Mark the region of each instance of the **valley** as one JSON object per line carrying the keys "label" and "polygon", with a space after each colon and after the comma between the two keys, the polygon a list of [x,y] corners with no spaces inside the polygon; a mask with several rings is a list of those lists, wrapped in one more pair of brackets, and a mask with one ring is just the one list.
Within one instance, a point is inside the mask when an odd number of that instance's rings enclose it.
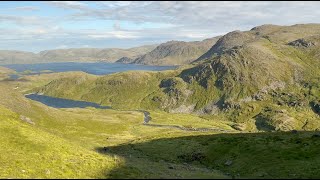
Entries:
{"label": "valley", "polygon": [[[89,71],[90,66],[86,64],[87,70],[77,69],[61,71],[54,69],[33,69],[27,68],[20,71],[0,66],[0,163],[0,178],[167,178],[292,178],[319,178],[320,156],[318,152],[320,143],[320,60],[320,24],[298,24],[293,26],[262,25],[247,31],[233,31],[215,39],[208,50],[200,53],[192,52],[195,56],[189,59],[177,54],[184,51],[188,57],[192,48],[186,45],[169,55],[181,57],[186,61],[182,63],[163,63],[171,60],[161,56],[174,47],[167,48],[163,45],[141,57],[141,62],[153,62],[144,64],[179,64],[179,67],[147,68],[143,66],[136,68],[108,72],[106,66],[98,70]],[[9,78],[13,73],[17,78]]]}

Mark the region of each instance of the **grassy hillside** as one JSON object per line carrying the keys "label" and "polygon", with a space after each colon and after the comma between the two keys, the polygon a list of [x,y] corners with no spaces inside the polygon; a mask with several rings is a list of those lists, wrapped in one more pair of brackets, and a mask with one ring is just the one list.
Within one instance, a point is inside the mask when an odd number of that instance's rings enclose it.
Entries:
{"label": "grassy hillside", "polygon": [[314,130],[319,128],[319,77],[320,73],[319,48],[320,26],[316,24],[308,24],[304,25],[284,26],[267,25],[256,27],[246,32],[236,31],[232,32],[220,38],[218,42],[201,58],[192,65],[182,67],[175,71],[155,72],[129,72],[106,76],[76,84],[77,79],[66,78],[53,81],[47,85],[34,91],[48,95],[67,98],[80,99],[99,103],[122,109],[135,109],[140,108],[152,110],[164,110],[168,112],[187,113],[192,113],[213,118],[217,116],[239,124],[235,128],[245,130],[288,130],[295,129]]}
{"label": "grassy hillside", "polygon": [[[295,178],[319,178],[320,174],[318,172],[320,157],[317,152],[320,141],[320,137],[319,133],[309,132],[298,132],[297,134],[287,133],[266,133],[230,134],[208,135],[191,136],[175,138],[169,138],[159,139],[147,142],[132,144],[127,144],[110,148],[110,153],[118,154],[127,157],[129,152],[132,156],[141,157],[147,157],[156,161],[165,161],[169,163],[178,162],[182,164],[194,165],[196,164],[220,170],[230,177],[237,179],[246,178],[259,179],[278,178],[282,179]],[[178,166],[172,166],[173,169],[178,169]],[[189,171],[197,171],[190,167]],[[118,171],[125,169],[124,167]]]}
{"label": "grassy hillside", "polygon": [[9,74],[14,73],[15,73],[15,71],[4,67],[0,67],[0,80],[3,80],[8,78]]}
{"label": "grassy hillside", "polygon": [[[98,147],[116,146],[125,143],[134,143],[134,141],[147,141],[154,139],[168,137],[174,137],[191,134],[202,134],[199,132],[193,132],[187,133],[180,130],[149,127],[143,125],[143,113],[135,111],[127,111],[101,110],[92,108],[82,109],[75,108],[67,109],[57,109],[48,107],[43,104],[26,99],[21,93],[30,88],[38,86],[38,82],[55,79],[57,75],[49,74],[37,76],[31,78],[25,77],[30,81],[6,81],[0,82],[0,96],[1,100],[0,104],[1,144],[0,149],[1,155],[0,159],[3,164],[0,168],[0,178],[127,178],[131,177],[138,178],[176,177],[176,174],[183,178],[208,177],[206,178],[221,177],[228,177],[217,171],[210,170],[202,166],[191,166],[199,171],[190,172],[186,165],[176,164],[180,169],[170,170],[166,162],[158,162],[151,159],[134,157],[130,159],[114,154],[105,155],[99,151]],[[159,112],[157,116],[160,117],[155,123],[163,124],[168,117],[178,120],[180,118]],[[206,122],[206,120],[197,118],[195,122]],[[222,123],[215,126],[229,127]],[[14,89],[19,84],[22,89]],[[190,123],[194,118],[189,116]]]}
{"label": "grassy hillside", "polygon": [[[275,50],[279,46],[271,43],[266,45],[273,53],[270,59],[271,66],[267,66],[268,60],[257,57],[269,57],[269,51],[260,50],[260,40],[237,51],[235,57],[226,53],[203,61],[174,70],[159,72],[127,72],[104,76],[96,76],[78,72],[57,73],[37,75],[24,75],[23,80],[9,81],[0,81],[0,160],[3,164],[0,168],[0,178],[319,178],[319,157],[317,152],[319,145],[319,132],[307,132],[319,129],[319,96],[320,88],[316,63],[312,66],[306,66],[316,61],[317,53],[316,42],[310,42],[307,38],[285,45],[286,49]],[[25,98],[22,94],[35,91],[59,97],[87,100],[113,106],[115,109],[75,108],[65,109],[56,109]],[[146,109],[150,111],[151,120],[148,125],[143,124],[143,113],[133,109]],[[273,65],[274,61],[282,61],[283,72]],[[242,66],[240,62],[248,60],[253,67]],[[288,131],[299,128],[300,132],[269,132],[272,131]],[[195,129],[210,129],[215,129],[211,131],[191,131]],[[264,72],[255,72],[253,66]],[[273,67],[276,72],[267,74]],[[298,64],[289,64],[295,60]],[[290,68],[301,70],[296,72]],[[254,52],[262,53],[257,56]]]}
{"label": "grassy hillside", "polygon": [[0,140],[1,144],[0,153],[1,153],[0,160],[1,161],[0,174],[0,178],[61,178],[65,177],[74,178],[97,178],[106,177],[100,171],[109,171],[116,166],[116,159],[104,156],[69,142],[57,136],[53,135],[20,120],[19,115],[0,105],[0,125]]}

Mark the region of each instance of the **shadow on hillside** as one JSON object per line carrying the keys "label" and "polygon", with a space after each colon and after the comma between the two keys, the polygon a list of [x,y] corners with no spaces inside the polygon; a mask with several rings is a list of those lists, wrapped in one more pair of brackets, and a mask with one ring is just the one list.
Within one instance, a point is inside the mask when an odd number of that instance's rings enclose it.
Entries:
{"label": "shadow on hillside", "polygon": [[320,177],[320,156],[319,152],[320,148],[320,132],[301,132],[294,131],[290,132],[275,132],[253,133],[222,134],[193,136],[157,139],[146,142],[141,142],[133,144],[123,144],[118,146],[102,147],[97,147],[96,151],[103,154],[116,155],[123,157],[127,163],[107,173],[110,178],[157,178],[155,174],[149,177],[147,173],[159,171],[156,166],[166,166],[167,169],[172,170],[172,174],[168,173],[165,178],[180,178],[173,175],[177,173],[174,166],[183,165],[187,168],[188,166],[199,167],[206,167],[209,171],[213,169],[218,170],[230,178],[316,178]]}
{"label": "shadow on hillside", "polygon": [[96,103],[89,102],[83,101],[70,100],[70,99],[57,98],[43,95],[35,94],[27,94],[29,95],[25,95],[25,97],[30,99],[36,101],[40,102],[48,106],[56,108],[81,108],[92,107],[100,109],[111,109],[111,107],[109,106],[102,106]]}
{"label": "shadow on hillside", "polygon": [[320,105],[315,103],[316,102],[310,102],[309,104],[313,112],[320,116]]}

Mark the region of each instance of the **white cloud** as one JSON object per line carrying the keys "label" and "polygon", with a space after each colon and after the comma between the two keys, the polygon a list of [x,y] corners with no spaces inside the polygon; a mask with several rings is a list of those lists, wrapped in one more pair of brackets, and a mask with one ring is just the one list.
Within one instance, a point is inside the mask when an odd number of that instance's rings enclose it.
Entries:
{"label": "white cloud", "polygon": [[89,34],[88,37],[93,38],[110,38],[127,39],[131,39],[138,38],[139,36],[134,34],[137,34],[133,32],[119,31],[111,31],[113,32],[99,33],[93,34]]}
{"label": "white cloud", "polygon": [[3,22],[12,22],[18,25],[36,25],[41,26],[49,21],[49,19],[36,16],[23,16],[5,15],[1,15],[0,13],[0,23]]}
{"label": "white cloud", "polygon": [[60,45],[55,48],[57,49],[65,49],[69,47],[66,45]]}
{"label": "white cloud", "polygon": [[86,4],[78,1],[48,1],[47,3],[60,8],[69,9],[88,10],[88,8]]}
{"label": "white cloud", "polygon": [[214,31],[223,31],[230,30],[233,28],[247,28],[247,25],[254,26],[267,23],[282,24],[288,24],[299,23],[303,21],[308,22],[313,22],[318,21],[320,13],[318,10],[320,7],[320,2],[258,2],[242,1],[238,2],[210,1],[157,1],[143,2],[137,1],[127,2],[110,2],[98,2],[101,6],[98,8],[90,8],[88,7],[80,9],[76,6],[67,6],[81,11],[70,16],[70,19],[75,20],[101,19],[125,21],[129,21],[138,23],[145,22],[164,23],[187,27],[197,27],[199,30],[204,29],[211,29]]}
{"label": "white cloud", "polygon": [[115,22],[113,26],[114,30],[121,30],[121,27],[119,22]]}
{"label": "white cloud", "polygon": [[22,7],[18,7],[12,8],[13,10],[24,11],[37,11],[40,9],[38,7],[32,6],[20,6]]}
{"label": "white cloud", "polygon": [[[300,23],[320,23],[320,2],[286,2],[264,1],[260,2],[240,1],[134,1],[127,1],[123,2],[117,1],[90,2],[84,1],[51,1],[46,3],[56,8],[61,8],[65,11],[67,15],[45,16],[19,16],[0,13],[0,22],[12,22],[20,26],[19,28],[0,29],[0,41],[34,41],[34,40],[51,42],[57,39],[62,40],[55,45],[66,44],[62,41],[72,39],[67,46],[79,39],[79,46],[92,42],[100,39],[105,40],[115,40],[131,42],[149,42],[171,40],[199,40],[223,34],[230,31],[237,30],[247,30],[259,25],[267,24],[290,25]],[[96,19],[103,20],[113,20],[113,30],[99,30],[89,26],[85,29],[68,28],[65,24],[73,23],[77,25],[89,20],[95,21]],[[31,6],[18,7],[22,10],[28,10],[37,9]],[[137,23],[139,28],[127,25],[133,23]],[[153,27],[148,26],[145,24],[152,24]]]}

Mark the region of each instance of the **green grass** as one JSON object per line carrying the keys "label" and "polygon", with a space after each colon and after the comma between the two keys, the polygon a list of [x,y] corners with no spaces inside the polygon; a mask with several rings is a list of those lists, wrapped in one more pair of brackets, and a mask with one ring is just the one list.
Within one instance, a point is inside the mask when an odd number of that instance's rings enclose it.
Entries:
{"label": "green grass", "polygon": [[[129,111],[101,110],[92,108],[82,109],[73,108],[71,109],[57,109],[48,107],[40,103],[29,100],[23,97],[21,93],[17,90],[7,91],[14,87],[13,83],[2,82],[0,88],[2,98],[1,105],[7,107],[0,110],[0,114],[4,116],[1,126],[5,129],[0,132],[4,140],[0,150],[3,158],[12,157],[1,167],[7,167],[2,170],[2,178],[64,178],[99,178],[116,177],[120,178],[139,177],[149,178],[166,177],[166,178],[175,177],[178,173],[180,178],[205,177],[226,177],[219,172],[209,170],[204,167],[193,166],[197,171],[190,172],[184,165],[174,164],[180,168],[174,170],[168,169],[167,163],[163,162],[157,162],[147,159],[133,158],[133,161],[129,160],[124,157],[117,155],[102,155],[97,152],[98,147],[116,146],[137,141],[148,141],[165,137],[174,137],[200,133],[187,133],[183,131],[174,129],[166,129],[149,127],[143,125],[143,115],[141,112]],[[36,125],[30,125],[18,119],[20,115],[29,117]],[[37,163],[38,159],[31,158],[35,154],[44,161]],[[21,170],[13,171],[14,167],[19,167],[22,162]],[[164,119],[170,117],[169,113],[161,115]],[[119,174],[117,170],[123,168],[127,169]],[[6,115],[7,110],[12,114]],[[52,164],[48,163],[52,160],[55,160]],[[6,118],[10,115],[12,115],[11,119]],[[12,156],[12,154],[17,154],[20,156]],[[15,141],[9,141],[14,137]],[[19,142],[18,145],[11,142]],[[6,108],[12,109],[15,113]],[[149,168],[154,166],[154,170]],[[29,84],[28,87],[34,87]]]}
{"label": "green grass", "polygon": [[[226,134],[212,135],[192,136],[173,138],[159,139],[147,142],[133,144],[129,144],[111,148],[111,153],[118,154],[127,157],[127,153],[132,153],[132,156],[141,156],[147,157],[156,161],[164,161],[170,163],[185,163],[191,165],[197,165],[220,170],[226,174],[236,178],[318,178],[320,175],[318,171],[320,158],[317,152],[320,141],[320,137],[311,137],[316,133],[310,132],[299,132],[298,134],[284,133],[260,133],[238,134]],[[226,164],[229,160],[230,164]]]}
{"label": "green grass", "polygon": [[[276,178],[320,178],[319,171],[320,157],[317,152],[319,148],[319,137],[315,136],[315,131],[320,129],[319,112],[320,79],[318,46],[307,48],[289,46],[287,43],[300,38],[319,39],[306,36],[317,34],[319,28],[294,26],[291,29],[265,26],[263,37],[258,37],[242,46],[231,49],[204,62],[200,62],[174,70],[159,72],[142,71],[138,72],[126,72],[103,76],[96,76],[78,72],[44,74],[39,76],[23,75],[23,81],[0,81],[0,112],[1,134],[0,159],[4,164],[0,170],[1,177],[7,178],[30,177],[42,177],[137,178]],[[80,109],[55,109],[25,98],[22,93],[37,92],[52,96],[78,100],[84,100],[111,106],[115,109],[102,110],[92,108]],[[202,132],[187,131],[171,127],[198,128],[219,128],[233,133],[219,135],[220,131]],[[138,109],[150,110],[152,119],[149,125],[158,125],[163,127],[147,126],[143,124],[143,114]],[[27,124],[19,119],[21,115],[30,118],[36,125]],[[10,72],[0,72],[4,78]],[[297,133],[289,132],[292,130],[302,131]],[[245,32],[252,35],[255,31]],[[185,113],[167,113],[180,111]],[[40,164],[36,160],[43,158]],[[189,110],[185,107],[195,107]]]}
{"label": "green grass", "polygon": [[[135,111],[100,110],[92,108],[82,109],[55,109],[24,98],[20,91],[25,92],[29,88],[38,87],[42,83],[48,82],[53,78],[46,74],[46,78],[36,77],[27,82],[19,82],[22,89],[13,90],[17,82],[1,82],[0,86],[1,106],[1,146],[0,151],[2,160],[4,164],[0,170],[3,178],[85,178],[224,178],[240,177],[255,178],[288,178],[292,177],[309,178],[320,177],[316,170],[319,159],[315,152],[319,144],[316,138],[310,138],[314,133],[302,132],[298,134],[278,133],[218,134],[218,132],[190,132],[177,129],[152,127],[143,125],[143,113]],[[273,101],[269,98],[270,102],[260,101],[246,103],[239,110],[243,116],[243,120],[232,122],[224,114],[198,116],[187,114],[173,114],[157,110],[151,111],[151,124],[170,125],[176,125],[189,128],[217,128],[232,130],[231,126],[237,123],[245,122],[246,117],[253,117],[260,113],[265,111],[264,107]],[[282,106],[292,117],[303,120],[306,116],[314,119],[306,126],[316,127],[317,118],[313,112],[303,108],[298,111],[289,106]],[[36,125],[31,125],[21,121],[19,115],[28,116]],[[233,161],[230,166],[224,165],[227,160]],[[108,148],[107,153],[101,151],[104,146]],[[275,105],[272,114],[279,108]],[[41,163],[37,162],[40,157],[42,159]]]}
{"label": "green grass", "polygon": [[150,115],[152,119],[149,124],[169,125],[175,125],[188,128],[214,128],[228,130],[233,130],[235,129],[231,128],[232,122],[228,121],[219,120],[218,118],[214,119],[205,119],[195,115],[174,113],[176,114],[171,113],[167,113],[160,111],[150,111]]}
{"label": "green grass", "polygon": [[107,177],[99,171],[109,171],[115,167],[117,160],[112,157],[103,156],[95,152],[86,149],[71,142],[46,132],[38,128],[21,121],[19,115],[1,106],[0,107],[1,116],[0,121],[0,159],[1,163],[0,170],[0,178],[62,178],[66,177],[71,178],[98,178]]}

